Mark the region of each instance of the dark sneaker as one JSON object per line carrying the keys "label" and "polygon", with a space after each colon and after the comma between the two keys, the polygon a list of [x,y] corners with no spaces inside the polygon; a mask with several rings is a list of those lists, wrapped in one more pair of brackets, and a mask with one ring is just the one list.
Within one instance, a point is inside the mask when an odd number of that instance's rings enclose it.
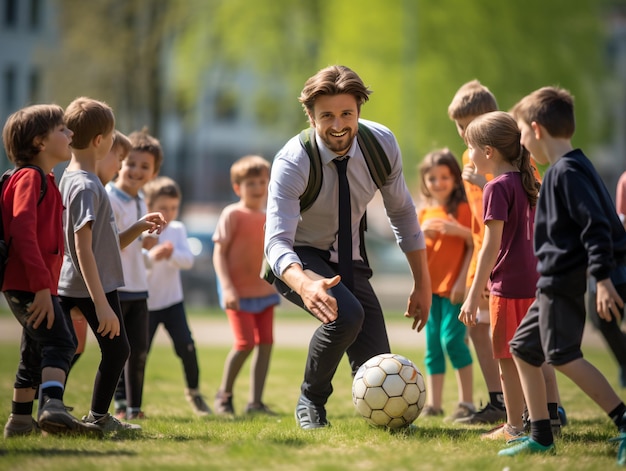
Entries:
{"label": "dark sneaker", "polygon": [[146,416],[144,412],[140,410],[141,411],[131,412],[126,411],[126,420],[141,420],[146,419]]}
{"label": "dark sneaker", "polygon": [[219,415],[230,416],[234,416],[233,397],[232,393],[226,393],[218,390],[214,403],[214,408],[215,414]]}
{"label": "dark sneaker", "polygon": [[32,434],[39,433],[40,429],[38,423],[34,420],[32,416],[22,416],[11,414],[10,415],[4,429],[4,438],[8,438]]}
{"label": "dark sneaker", "polygon": [[458,422],[462,420],[470,417],[476,414],[476,410],[472,404],[459,403],[453,413],[449,416],[444,419],[445,422]]}
{"label": "dark sneaker", "polygon": [[98,427],[101,433],[134,432],[140,431],[142,428],[140,425],[123,422],[119,420],[115,417],[107,413],[106,415],[96,420],[91,414],[83,417],[83,422]]}
{"label": "dark sneaker", "polygon": [[566,413],[563,407],[562,406],[558,406],[557,411],[560,421],[561,426],[566,426],[568,423],[568,421]]}
{"label": "dark sneaker", "polygon": [[245,413],[254,415],[255,414],[261,414],[270,416],[274,416],[278,415],[262,402],[258,404],[254,404],[250,403],[246,406]]}
{"label": "dark sneaker", "polygon": [[303,429],[308,430],[326,427],[330,425],[326,418],[326,411],[324,406],[318,406],[303,395],[300,395],[295,412],[295,418],[298,425]]}
{"label": "dark sneaker", "polygon": [[47,399],[42,408],[39,415],[38,422],[39,427],[44,431],[51,434],[68,434],[81,435],[102,436],[100,429],[92,424],[84,423],[73,416],[69,413],[61,400],[57,399]]}
{"label": "dark sneaker", "polygon": [[199,416],[205,416],[211,414],[211,410],[205,401],[203,396],[196,390],[186,389],[185,392],[185,396],[187,400],[190,404],[195,413]]}
{"label": "dark sneaker", "polygon": [[457,423],[469,425],[484,424],[494,424],[504,422],[506,422],[506,411],[496,407],[489,402],[485,407],[467,416],[456,419],[455,422]]}

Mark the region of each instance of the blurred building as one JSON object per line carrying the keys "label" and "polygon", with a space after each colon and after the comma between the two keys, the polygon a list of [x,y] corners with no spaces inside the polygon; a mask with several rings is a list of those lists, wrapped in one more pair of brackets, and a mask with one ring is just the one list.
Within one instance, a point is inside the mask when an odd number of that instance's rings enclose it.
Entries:
{"label": "blurred building", "polygon": [[54,16],[55,0],[0,0],[0,118],[3,124],[9,114],[27,104],[36,103],[46,98],[43,61],[40,49],[41,45],[54,43],[56,36]]}

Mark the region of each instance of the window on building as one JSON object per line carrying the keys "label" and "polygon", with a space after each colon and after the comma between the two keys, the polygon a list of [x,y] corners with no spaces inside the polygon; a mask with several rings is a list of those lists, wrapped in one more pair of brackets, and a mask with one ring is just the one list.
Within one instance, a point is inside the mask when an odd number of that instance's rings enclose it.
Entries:
{"label": "window on building", "polygon": [[29,24],[30,28],[34,30],[38,29],[41,23],[41,0],[30,0]]}
{"label": "window on building", "polygon": [[28,86],[28,97],[29,103],[36,103],[40,101],[41,93],[41,75],[40,70],[34,69],[29,73]]}
{"label": "window on building", "polygon": [[9,66],[5,68],[3,75],[4,82],[3,87],[4,102],[8,110],[15,110],[17,103],[16,97],[17,89],[17,69],[13,66]]}
{"label": "window on building", "polygon": [[17,26],[18,5],[17,0],[4,0],[4,22],[5,26],[9,27],[13,27]]}

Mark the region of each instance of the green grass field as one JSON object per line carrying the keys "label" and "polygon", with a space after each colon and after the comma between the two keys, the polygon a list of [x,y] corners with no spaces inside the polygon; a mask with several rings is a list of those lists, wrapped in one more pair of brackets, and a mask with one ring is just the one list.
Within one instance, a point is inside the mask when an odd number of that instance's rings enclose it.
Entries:
{"label": "green grass field", "polygon": [[[346,361],[342,363],[334,381],[334,392],[327,406],[331,427],[315,431],[302,431],[296,427],[293,416],[306,356],[306,349],[275,347],[264,401],[279,413],[278,417],[244,417],[228,420],[212,416],[201,419],[194,416],[183,395],[183,378],[180,363],[169,346],[159,345],[152,350],[148,363],[143,406],[149,419],[142,421],[143,433],[133,437],[112,437],[103,440],[35,436],[0,441],[0,470],[138,470],[189,469],[240,471],[251,470],[355,470],[540,470],[606,470],[615,468],[616,446],[606,441],[616,433],[607,416],[564,377],[559,376],[562,399],[570,421],[557,445],[557,456],[496,457],[503,443],[482,441],[479,437],[486,427],[460,427],[435,418],[417,418],[417,432],[407,436],[369,427],[356,413],[351,401],[351,379]],[[74,406],[74,415],[81,416],[88,411],[93,378],[99,355],[94,342],[90,342],[85,353],[72,372],[66,394],[66,404]],[[10,411],[12,383],[19,353],[17,340],[0,344],[0,419],[3,424]],[[200,345],[201,381],[210,403],[217,388],[228,347],[211,348]],[[607,352],[597,349],[584,352],[616,386],[617,368]],[[235,407],[240,412],[245,406],[248,390],[248,369],[244,370],[238,379],[235,392]],[[448,411],[455,405],[456,383],[451,372],[446,379],[445,401]],[[404,348],[395,352],[409,357],[419,366],[423,364],[423,351]],[[476,368],[476,402],[487,397]]]}

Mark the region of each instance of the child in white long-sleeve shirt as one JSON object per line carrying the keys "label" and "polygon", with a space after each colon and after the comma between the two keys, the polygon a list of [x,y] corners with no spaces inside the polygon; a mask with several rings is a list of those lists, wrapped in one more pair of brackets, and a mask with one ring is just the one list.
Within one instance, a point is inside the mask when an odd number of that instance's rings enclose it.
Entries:
{"label": "child in white long-sleeve shirt", "polygon": [[181,269],[190,269],[195,259],[188,244],[186,228],[183,223],[177,220],[181,199],[181,192],[178,184],[169,177],[159,177],[144,185],[144,196],[149,212],[158,209],[168,222],[161,234],[156,237],[145,236],[143,242],[148,276],[149,341],[151,345],[157,329],[161,323],[172,339],[177,356],[182,360],[186,384],[185,395],[196,414],[203,416],[212,413],[199,391],[199,369],[195,344],[187,320],[183,300],[183,293],[180,273]]}

